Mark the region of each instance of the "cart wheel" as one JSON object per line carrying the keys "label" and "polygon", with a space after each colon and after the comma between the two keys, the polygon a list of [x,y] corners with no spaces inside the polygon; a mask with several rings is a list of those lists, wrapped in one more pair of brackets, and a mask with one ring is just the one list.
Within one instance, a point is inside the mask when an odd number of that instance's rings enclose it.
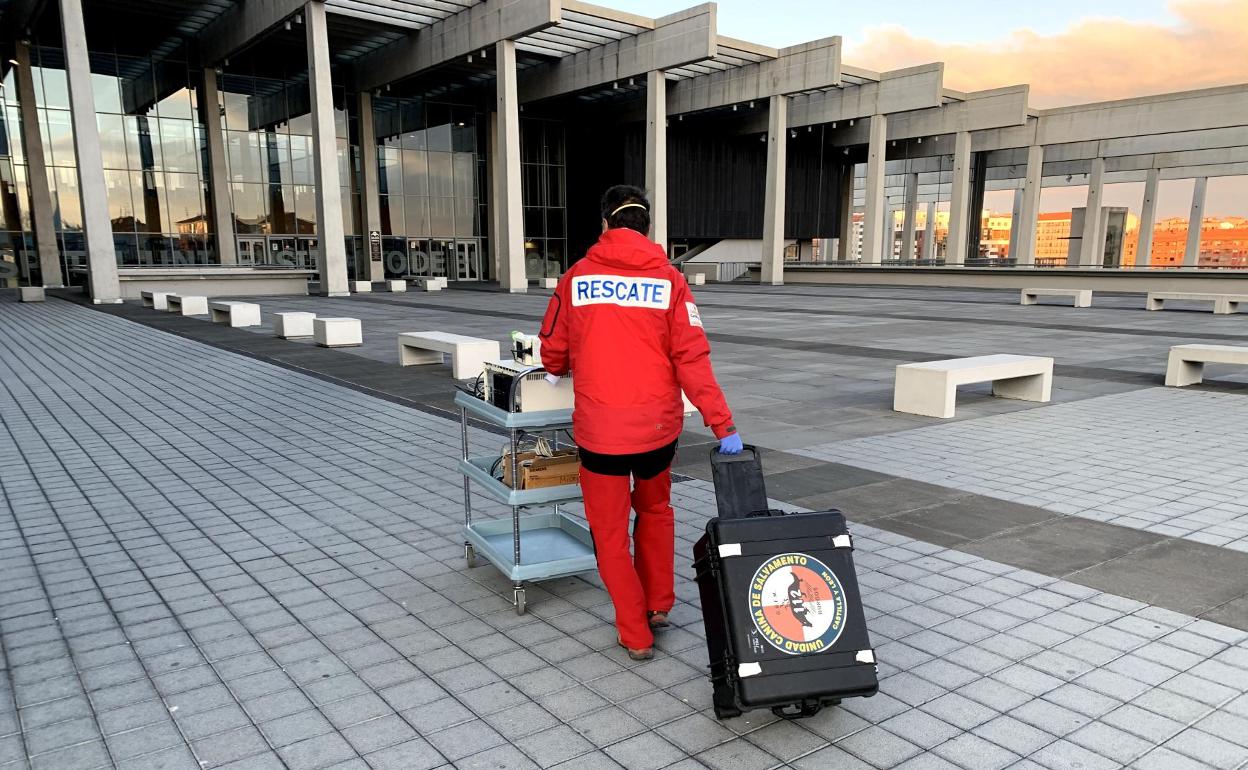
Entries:
{"label": "cart wheel", "polygon": [[524,588],[515,588],[513,591],[513,595],[514,603],[517,615],[524,615],[526,608],[526,594]]}
{"label": "cart wheel", "polygon": [[476,555],[475,550],[471,543],[465,543],[464,552],[466,563],[469,568],[475,567],[476,561]]}

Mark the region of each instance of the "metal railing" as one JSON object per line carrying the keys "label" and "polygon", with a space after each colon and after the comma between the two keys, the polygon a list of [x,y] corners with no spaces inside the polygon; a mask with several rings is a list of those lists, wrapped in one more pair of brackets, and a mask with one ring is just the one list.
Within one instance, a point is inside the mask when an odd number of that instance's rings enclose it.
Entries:
{"label": "metal railing", "polygon": [[718,282],[732,282],[746,277],[751,269],[760,268],[760,263],[756,262],[718,262],[717,273],[715,277]]}

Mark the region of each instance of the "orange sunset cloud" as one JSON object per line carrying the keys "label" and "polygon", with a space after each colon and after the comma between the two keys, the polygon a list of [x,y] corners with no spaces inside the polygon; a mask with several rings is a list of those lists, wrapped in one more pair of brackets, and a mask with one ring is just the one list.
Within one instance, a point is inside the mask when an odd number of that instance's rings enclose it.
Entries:
{"label": "orange sunset cloud", "polygon": [[919,37],[897,26],[872,27],[862,42],[846,50],[846,62],[882,71],[935,61],[946,62],[945,85],[958,90],[978,90],[1029,82],[1031,105],[1042,108],[1248,82],[1248,0],[1175,0],[1171,7],[1180,23],[1170,26],[1108,18],[1089,18],[1077,21],[1063,33],[1048,36],[1020,29],[993,43],[951,45]]}

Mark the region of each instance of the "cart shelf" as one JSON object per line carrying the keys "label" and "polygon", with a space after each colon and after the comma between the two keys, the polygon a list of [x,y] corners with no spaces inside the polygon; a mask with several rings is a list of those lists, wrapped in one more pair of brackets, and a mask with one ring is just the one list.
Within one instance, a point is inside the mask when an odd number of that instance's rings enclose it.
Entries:
{"label": "cart shelf", "polygon": [[[524,614],[526,606],[524,582],[562,577],[594,570],[596,561],[591,535],[586,524],[560,510],[561,503],[581,500],[581,488],[577,484],[526,490],[512,489],[492,475],[500,456],[474,457],[469,454],[469,416],[506,430],[511,453],[517,453],[520,433],[551,434],[557,447],[559,434],[572,426],[572,409],[535,412],[508,412],[462,391],[455,394],[454,403],[460,409],[462,452],[458,468],[464,477],[465,557],[470,567],[479,553],[511,580],[516,613]],[[489,497],[510,507],[512,516],[503,518],[473,521],[471,500],[473,483]],[[533,511],[540,506],[550,510]],[[510,398],[515,399],[514,387]]]}
{"label": "cart shelf", "polygon": [[[591,535],[586,525],[562,512],[548,512],[522,516],[516,523],[511,518],[474,521],[464,526],[464,535],[474,547],[477,554],[483,556],[514,582],[541,580],[594,570],[596,562]],[[521,564],[516,564],[513,555],[514,526],[519,528],[522,551]]]}
{"label": "cart shelf", "polygon": [[491,457],[471,457],[458,463],[460,472],[477,483],[480,489],[496,500],[513,507],[529,507],[581,500],[581,488],[578,484],[523,490],[513,489],[492,475],[491,470],[500,460],[499,456]]}
{"label": "cart shelf", "polygon": [[484,421],[502,428],[522,430],[529,429],[553,430],[568,428],[572,426],[572,409],[535,412],[507,412],[483,400],[460,391],[455,394],[454,403],[471,414]]}

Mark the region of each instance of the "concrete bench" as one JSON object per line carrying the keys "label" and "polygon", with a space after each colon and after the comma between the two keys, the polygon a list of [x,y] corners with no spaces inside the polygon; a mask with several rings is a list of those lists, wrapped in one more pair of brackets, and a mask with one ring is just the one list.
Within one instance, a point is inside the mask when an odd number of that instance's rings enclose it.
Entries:
{"label": "concrete bench", "polygon": [[476,377],[482,372],[486,361],[501,359],[500,344],[496,341],[437,331],[425,331],[412,333],[400,333],[397,338],[400,366],[439,364],[443,362],[443,354],[450,355],[453,379],[459,380]]}
{"label": "concrete bench", "polygon": [[539,288],[553,290],[557,288],[559,279],[556,277],[545,277],[538,279]]}
{"label": "concrete bench", "polygon": [[352,293],[368,293],[372,291],[372,286],[371,281],[363,280],[349,281],[349,288]]}
{"label": "concrete bench", "polygon": [[397,279],[395,280],[387,280],[386,283],[388,291],[395,293],[403,293],[407,291],[407,283],[405,280]]}
{"label": "concrete bench", "polygon": [[315,313],[307,312],[285,312],[274,314],[274,336],[285,339],[312,337],[314,333],[313,322],[316,318]]}
{"label": "concrete bench", "polygon": [[706,274],[702,272],[696,272],[698,273],[693,273],[687,276],[687,281],[690,286],[700,286],[705,285],[706,279]]}
{"label": "concrete bench", "polygon": [[1165,382],[1167,386],[1179,387],[1202,383],[1203,371],[1205,363],[1241,365],[1248,365],[1248,347],[1240,346],[1201,344],[1189,344],[1171,347],[1167,366]]}
{"label": "concrete bench", "polygon": [[1073,306],[1077,308],[1092,306],[1092,290],[1079,289],[1046,288],[1025,288],[1021,290],[1020,305],[1036,305],[1040,296],[1073,297]]}
{"label": "concrete bench", "polygon": [[236,301],[211,301],[209,305],[209,314],[212,322],[225,324],[231,327],[240,327],[257,326],[261,324],[260,306],[255,303]]}
{"label": "concrete bench", "polygon": [[998,354],[901,365],[896,368],[894,411],[948,419],[954,416],[956,388],[960,385],[992,381],[994,396],[1047,403],[1051,398],[1053,358]]}
{"label": "concrete bench", "polygon": [[444,278],[414,278],[411,283],[417,290],[426,292],[439,291],[444,288],[446,283]]}
{"label": "concrete bench", "polygon": [[152,308],[158,310],[167,310],[166,298],[173,292],[162,292],[145,290],[141,292],[141,301],[143,307]]}
{"label": "concrete bench", "polygon": [[36,302],[45,302],[45,291],[43,287],[29,286],[20,286],[17,291],[19,302],[23,303]]}
{"label": "concrete bench", "polygon": [[362,329],[360,320],[353,318],[318,318],[313,318],[313,335],[316,345],[324,347],[337,347],[358,346],[362,344]]}
{"label": "concrete bench", "polygon": [[166,295],[166,308],[168,312],[179,314],[184,316],[205,315],[209,313],[207,297],[201,296],[186,296],[173,293]]}
{"label": "concrete bench", "polygon": [[1214,314],[1231,314],[1237,312],[1239,303],[1248,303],[1248,295],[1172,292],[1148,292],[1146,302],[1146,310],[1153,311],[1164,309],[1164,301],[1169,300],[1183,300],[1197,302],[1212,302]]}

